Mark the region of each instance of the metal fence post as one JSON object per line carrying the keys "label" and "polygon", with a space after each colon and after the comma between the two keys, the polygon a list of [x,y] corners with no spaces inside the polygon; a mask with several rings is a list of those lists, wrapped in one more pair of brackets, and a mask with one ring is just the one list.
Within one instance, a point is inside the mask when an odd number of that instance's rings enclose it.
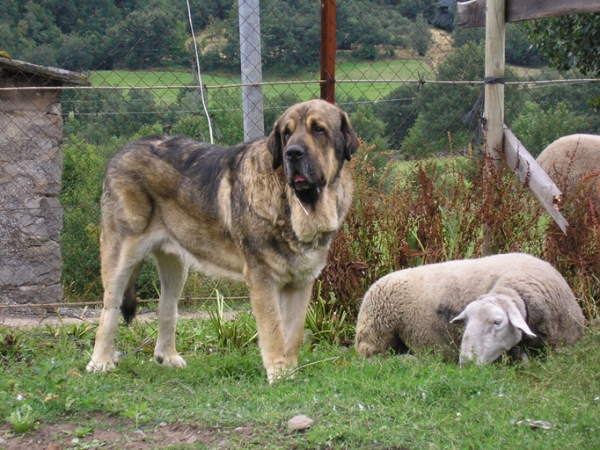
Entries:
{"label": "metal fence post", "polygon": [[321,0],[321,7],[321,93],[320,97],[325,100],[331,103],[335,103],[335,79],[336,57],[336,0]]}
{"label": "metal fence post", "polygon": [[239,0],[238,8],[239,20],[240,50],[243,105],[244,142],[248,142],[264,135],[264,119],[262,83],[261,44],[259,4],[259,0]]}

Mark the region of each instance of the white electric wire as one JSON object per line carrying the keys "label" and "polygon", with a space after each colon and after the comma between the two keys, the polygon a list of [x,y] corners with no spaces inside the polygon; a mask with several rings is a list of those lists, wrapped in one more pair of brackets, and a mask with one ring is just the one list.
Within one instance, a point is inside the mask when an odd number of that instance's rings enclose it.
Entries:
{"label": "white electric wire", "polygon": [[209,131],[210,141],[211,144],[214,144],[212,126],[211,120],[208,111],[205,100],[202,80],[200,66],[199,56],[195,33],[193,27],[191,13],[190,4],[189,0],[186,0],[189,21],[191,33],[195,50],[196,64],[198,75],[198,79],[200,94],[205,115],[207,119]]}

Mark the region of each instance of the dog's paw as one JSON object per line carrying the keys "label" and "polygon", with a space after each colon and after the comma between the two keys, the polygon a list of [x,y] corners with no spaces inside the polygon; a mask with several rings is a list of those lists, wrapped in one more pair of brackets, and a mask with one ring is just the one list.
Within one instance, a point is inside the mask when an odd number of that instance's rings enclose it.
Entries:
{"label": "dog's paw", "polygon": [[158,364],[168,367],[182,368],[186,366],[185,360],[178,354],[171,355],[169,356],[161,354],[155,354],[155,359]]}
{"label": "dog's paw", "polygon": [[102,363],[96,362],[95,363],[92,359],[87,365],[85,370],[89,373],[102,372],[107,372],[116,368],[117,364],[116,363],[111,361]]}
{"label": "dog's paw", "polygon": [[111,358],[100,357],[96,357],[95,358],[93,354],[91,360],[86,367],[86,371],[89,373],[100,372],[107,372],[116,368],[120,359],[122,355],[120,352],[114,351]]}
{"label": "dog's paw", "polygon": [[269,369],[267,371],[267,379],[270,385],[274,383],[288,379],[294,379],[296,370],[294,366],[288,364],[288,366]]}

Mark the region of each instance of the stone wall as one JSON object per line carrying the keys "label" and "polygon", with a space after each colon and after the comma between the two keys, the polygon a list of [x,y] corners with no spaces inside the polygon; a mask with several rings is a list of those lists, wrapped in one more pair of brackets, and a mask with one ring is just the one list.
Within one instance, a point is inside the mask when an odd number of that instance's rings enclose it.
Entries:
{"label": "stone wall", "polygon": [[[61,154],[58,144],[62,136],[61,97],[61,90],[0,91],[0,305],[52,303],[62,301],[62,291],[60,281],[62,265],[60,246],[63,210],[57,198],[61,183],[62,165]],[[35,86],[36,77],[15,75],[11,77],[0,77],[0,87]],[[45,80],[38,80],[42,86]]]}

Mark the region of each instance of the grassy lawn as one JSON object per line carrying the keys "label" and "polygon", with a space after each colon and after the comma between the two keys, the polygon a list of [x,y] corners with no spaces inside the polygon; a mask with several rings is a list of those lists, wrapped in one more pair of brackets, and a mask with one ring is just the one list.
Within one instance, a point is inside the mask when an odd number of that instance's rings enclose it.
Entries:
{"label": "grassy lawn", "polygon": [[[344,83],[343,80],[389,80],[393,79],[408,80],[417,80],[421,77],[427,78],[430,74],[430,69],[423,61],[413,60],[383,60],[371,63],[361,62],[343,62],[338,65],[336,77],[340,82],[337,86],[338,96],[343,97],[349,95],[355,98],[363,98],[374,100],[381,98],[401,84],[385,81],[353,83]],[[155,71],[98,71],[92,73],[90,79],[94,86],[136,87],[151,88],[160,102],[171,103],[176,100],[178,92],[177,86],[192,86],[194,83],[191,72]],[[304,100],[317,97],[320,91],[318,81],[318,73],[306,73],[299,76],[291,77],[289,79],[297,84],[283,84],[267,85],[263,87],[265,96],[272,96],[285,92],[291,91],[296,93]],[[203,73],[203,84],[208,88],[235,84],[239,84],[242,79],[238,76],[218,75]],[[270,77],[265,74],[265,81],[277,82],[286,81],[280,77]]]}
{"label": "grassy lawn", "polygon": [[[576,346],[523,365],[468,366],[462,369],[427,353],[413,357],[394,356],[367,361],[344,347],[325,344],[304,345],[300,360],[301,367],[294,377],[268,386],[256,343],[243,350],[215,345],[215,332],[209,321],[191,319],[179,321],[178,345],[189,365],[183,371],[158,367],[151,359],[157,324],[150,322],[120,328],[116,342],[125,355],[115,372],[87,375],[84,370],[92,349],[94,325],[51,326],[25,331],[0,327],[0,392],[0,432],[11,449],[21,442],[42,442],[43,446],[30,445],[29,449],[46,448],[51,441],[75,448],[187,448],[399,449],[530,448],[535,449],[600,448],[600,328],[588,328],[584,339]],[[287,420],[302,413],[314,420],[312,428],[303,432],[288,431]],[[179,438],[178,444],[170,446],[159,436],[168,430]],[[24,432],[16,433],[14,425],[27,421]],[[129,447],[125,443],[134,441],[140,445]]]}

